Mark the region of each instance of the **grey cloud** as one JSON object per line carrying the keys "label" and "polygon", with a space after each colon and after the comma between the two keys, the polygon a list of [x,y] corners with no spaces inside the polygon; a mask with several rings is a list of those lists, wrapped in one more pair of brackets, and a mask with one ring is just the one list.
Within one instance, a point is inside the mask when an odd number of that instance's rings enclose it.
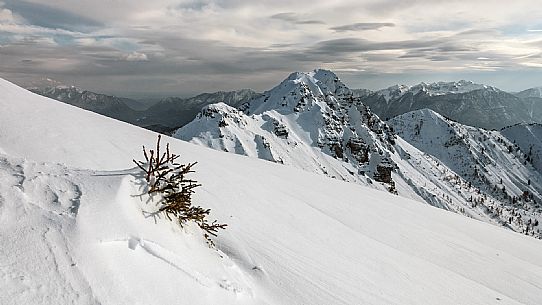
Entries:
{"label": "grey cloud", "polygon": [[37,26],[54,29],[62,29],[72,31],[87,32],[103,26],[103,24],[92,19],[85,17],[63,10],[43,4],[34,3],[18,0],[4,0],[4,7],[10,10],[16,14],[22,17],[31,24]]}
{"label": "grey cloud", "polygon": [[201,11],[208,7],[212,5],[223,8],[230,9],[238,8],[247,4],[243,1],[239,0],[190,0],[186,1],[186,0],[181,3],[175,6],[176,9],[185,10]]}
{"label": "grey cloud", "polygon": [[474,54],[470,57],[480,57],[479,49],[471,45],[467,45],[463,43],[458,41],[454,42],[446,41],[448,42],[436,42],[433,46],[429,47],[407,49],[407,53],[398,58],[426,58],[431,60],[434,58],[442,58],[446,57],[450,60],[454,59],[454,56],[457,56],[461,54]]}
{"label": "grey cloud", "polygon": [[377,1],[373,1],[364,5],[364,9],[368,10],[373,14],[384,16],[392,15],[398,11],[418,6],[423,7],[427,4],[447,3],[451,1],[447,0],[403,0],[399,1],[395,0],[379,0]]}
{"label": "grey cloud", "polygon": [[322,54],[351,53],[384,50],[413,49],[420,48],[435,47],[442,43],[442,40],[408,40],[402,41],[380,42],[375,42],[364,39],[354,38],[342,38],[338,39],[328,40],[319,42],[309,51],[313,53]]}
{"label": "grey cloud", "polygon": [[310,51],[311,53],[322,54],[348,53],[356,52],[360,52],[367,51],[373,49],[372,44],[370,41],[364,39],[350,38],[345,38],[341,39],[338,39],[322,41],[317,43]]}
{"label": "grey cloud", "polygon": [[295,22],[297,24],[325,24],[325,22],[318,20],[300,20]]}
{"label": "grey cloud", "polygon": [[333,30],[337,32],[356,31],[376,30],[385,27],[393,27],[396,25],[393,23],[385,22],[387,23],[356,23],[340,26],[332,27],[329,29]]}
{"label": "grey cloud", "polygon": [[542,48],[542,40],[536,40],[528,42],[525,44],[532,46]]}
{"label": "grey cloud", "polygon": [[440,55],[436,55],[434,56],[430,56],[428,59],[432,61],[437,61],[441,62],[444,61],[448,61],[452,59],[452,57]]}
{"label": "grey cloud", "polygon": [[198,0],[194,0],[196,1],[184,2],[180,4],[176,7],[177,9],[186,10],[193,10],[200,11],[202,10],[210,4],[210,1]]}
{"label": "grey cloud", "polygon": [[[174,34],[150,33],[141,36],[144,40],[146,35],[152,36],[152,41],[164,47],[163,55],[155,56],[152,52],[148,53],[148,60],[141,62],[128,62],[122,58],[123,54],[117,50],[109,47],[91,46],[57,46],[41,44],[35,41],[19,42],[0,48],[0,56],[3,60],[0,64],[1,73],[17,79],[22,83],[29,83],[37,75],[50,77],[65,82],[75,81],[89,89],[98,85],[101,91],[113,93],[146,90],[150,93],[157,92],[168,95],[197,93],[202,91],[217,90],[235,89],[236,84],[239,80],[244,79],[243,87],[251,87],[259,90],[268,89],[267,85],[272,84],[292,70],[309,70],[319,66],[324,62],[334,61],[325,55],[303,54],[303,51],[270,51],[264,49],[241,47],[234,47],[215,41],[182,38]],[[150,79],[169,79],[170,82],[160,83],[151,88],[148,84]],[[21,65],[21,60],[40,57],[40,60]]]}
{"label": "grey cloud", "polygon": [[423,52],[417,51],[410,51],[405,54],[398,57],[401,58],[424,58],[428,57],[428,55],[427,53],[422,51]]}
{"label": "grey cloud", "polygon": [[280,20],[294,22],[298,20],[297,14],[289,12],[290,13],[280,13],[270,16],[270,18],[274,19],[278,19]]}
{"label": "grey cloud", "polygon": [[485,36],[483,37],[499,35],[501,33],[500,32],[494,29],[471,29],[469,30],[462,31],[460,32],[455,34],[454,37],[462,37],[481,36]]}
{"label": "grey cloud", "polygon": [[538,53],[527,55],[528,56],[524,56],[521,58],[530,59],[542,59],[542,52],[536,52]]}
{"label": "grey cloud", "polygon": [[[485,66],[493,69],[506,67],[511,68],[518,67],[516,66],[513,56],[501,54],[496,51],[483,51],[474,46],[470,45],[466,42],[456,41],[453,46],[449,41],[444,45],[431,48],[424,48],[408,50],[407,53],[399,57],[400,59],[411,60],[427,60],[433,62],[439,63],[439,65],[446,65],[454,67],[459,67],[464,65],[469,66],[479,65],[480,69]],[[482,64],[480,58],[485,58]]]}
{"label": "grey cloud", "polygon": [[477,50],[479,49],[472,45],[468,45],[463,43],[457,42],[455,42],[455,44],[451,43],[447,43],[436,47],[431,50],[441,53],[451,53],[468,52],[472,52],[479,51]]}
{"label": "grey cloud", "polygon": [[290,48],[296,45],[292,43],[274,43],[276,44],[272,44],[268,47],[272,49],[275,48]]}
{"label": "grey cloud", "polygon": [[291,12],[284,12],[286,13],[281,13],[270,16],[270,18],[284,21],[296,24],[325,24],[325,22],[318,20],[305,20],[301,18],[298,14]]}
{"label": "grey cloud", "polygon": [[[391,73],[397,71],[438,68],[444,66],[464,67],[475,62],[481,56],[494,59],[497,65],[499,60],[514,61],[491,53],[484,54],[477,49],[482,45],[471,42],[484,34],[478,30],[467,31],[436,39],[426,37],[413,40],[379,42],[358,38],[326,39],[327,30],[321,33],[303,31],[304,39],[292,40],[270,37],[266,47],[248,47],[242,43],[223,40],[217,35],[191,35],[178,31],[178,26],[153,24],[153,26],[127,26],[96,33],[81,34],[81,38],[99,38],[95,44],[89,39],[89,45],[79,45],[79,40],[57,45],[41,41],[39,37],[30,37],[16,43],[11,40],[3,42],[0,48],[0,74],[25,81],[34,79],[38,76],[48,76],[66,82],[76,81],[83,87],[112,93],[133,92],[159,93],[169,95],[198,93],[202,91],[231,90],[240,87],[251,87],[257,90],[267,89],[292,71],[307,71],[317,67],[360,69],[368,73],[381,72]],[[307,19],[302,15],[291,12],[266,17],[276,21],[262,20],[283,31],[296,31],[295,26],[286,27],[278,20],[291,24],[323,24],[323,21]],[[360,31],[394,25],[390,23],[354,23],[331,28],[337,32],[338,37],[353,36],[349,31]],[[49,14],[45,21],[29,17],[27,12],[27,21],[55,27],[54,22],[73,28],[74,19],[62,18],[56,20]],[[186,10],[205,10],[208,1],[195,0],[185,5]],[[108,43],[116,38],[130,40],[130,48],[121,49],[123,44]],[[131,57],[142,61],[127,61],[131,51],[143,54],[147,57]],[[82,22],[87,26],[101,26],[96,21]],[[237,1],[212,5],[235,6]],[[213,37],[217,40],[193,39],[199,37]],[[195,16],[202,12],[183,12]],[[40,34],[44,38],[52,38],[47,34]],[[13,6],[16,0],[9,0]],[[422,35],[408,35],[413,38]],[[201,27],[202,34],[207,28]],[[296,35],[284,35],[291,38]],[[20,9],[17,13],[23,16]]]}
{"label": "grey cloud", "polygon": [[[137,30],[128,36],[136,36],[150,46],[158,45],[164,49],[159,56],[145,50],[139,51],[147,55],[147,60],[142,62],[127,62],[125,54],[111,47],[99,46],[51,46],[30,40],[0,48],[0,56],[6,59],[0,67],[3,72],[21,75],[46,75],[61,80],[80,79],[93,79],[94,84],[99,84],[111,93],[120,82],[131,88],[123,90],[142,90],[149,79],[173,79],[174,86],[165,84],[147,90],[175,93],[171,91],[190,93],[208,90],[209,86],[219,89],[232,89],[236,81],[249,75],[251,79],[245,79],[243,87],[252,87],[259,90],[269,88],[262,85],[267,80],[274,80],[266,84],[272,84],[293,70],[309,70],[323,65],[348,64],[354,67],[362,56],[368,63],[358,67],[369,69],[376,63],[386,64],[400,59],[396,55],[378,51],[404,49],[411,53],[409,58],[414,58],[414,52],[418,52],[418,56],[428,61],[442,59],[437,53],[438,46],[446,46],[452,52],[450,42],[437,40],[421,41],[414,40],[380,43],[362,39],[340,39],[321,41],[311,45],[300,46],[295,44],[287,45],[282,48],[262,48],[234,47],[218,41],[184,38],[172,33]],[[23,67],[15,63],[25,59],[38,58],[37,53],[41,61],[27,64]],[[269,75],[277,75],[274,79]]]}

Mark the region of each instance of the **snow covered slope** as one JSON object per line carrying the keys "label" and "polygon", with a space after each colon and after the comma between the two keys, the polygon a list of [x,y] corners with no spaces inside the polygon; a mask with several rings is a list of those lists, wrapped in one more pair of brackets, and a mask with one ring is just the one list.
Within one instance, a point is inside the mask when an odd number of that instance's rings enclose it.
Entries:
{"label": "snow covered slope", "polygon": [[507,127],[501,130],[501,133],[512,142],[518,145],[522,151],[526,153],[530,162],[542,173],[542,125],[538,124],[519,124],[513,126]]}
{"label": "snow covered slope", "polygon": [[493,87],[465,81],[457,82],[443,82],[428,84],[422,83],[411,87],[405,86],[395,86],[378,91],[363,98],[363,103],[367,105],[382,118],[388,119],[412,111],[426,108],[431,109],[447,117],[466,125],[479,127],[487,129],[496,129],[522,122],[540,122],[541,117],[533,116],[528,109],[528,101]]}
{"label": "snow covered slope", "polygon": [[471,207],[477,207],[489,217],[491,222],[496,222],[502,225],[515,227],[517,231],[542,237],[538,227],[531,225],[536,221],[542,221],[542,176],[531,163],[528,155],[499,132],[481,129],[460,124],[447,119],[429,109],[423,109],[397,116],[388,122],[397,132],[399,136],[423,152],[434,157],[451,170],[450,174],[463,178],[458,191],[468,195]]}
{"label": "snow covered slope", "polygon": [[182,153],[182,161],[199,161],[194,175],[203,185],[196,193],[196,202],[212,209],[213,216],[230,225],[216,240],[218,250],[209,249],[194,227],[181,229],[174,223],[146,216],[143,212],[153,208],[145,196],[139,197],[141,180],[129,161],[140,156],[140,144],[152,145],[157,137],[154,133],[30,93],[5,81],[0,81],[0,126],[0,244],[0,304],[389,304],[537,304],[542,294],[542,243],[535,239],[396,196],[264,161],[216,151],[169,138],[173,151]]}
{"label": "snow covered slope", "polygon": [[[474,135],[482,132],[475,128],[462,127],[461,131],[453,131],[445,119],[433,112],[422,111],[420,116],[406,116],[393,126],[405,139],[397,138],[389,126],[367,109],[331,71],[319,70],[308,73],[294,73],[276,87],[264,93],[260,99],[253,100],[242,107],[246,113],[223,104],[211,105],[203,109],[196,119],[177,131],[174,136],[203,146],[272,161],[378,189],[387,189],[400,195],[495,224],[507,226],[514,230],[540,237],[539,228],[527,223],[541,217],[537,204],[529,204],[529,208],[497,213],[492,209],[500,209],[527,191],[532,195],[531,202],[542,202],[542,178],[538,172],[526,167],[513,156],[500,150],[508,150],[504,143],[497,148],[486,146],[486,154],[496,149],[499,156],[492,161],[500,164],[492,170],[488,181],[478,183],[471,176],[476,165],[479,169],[487,167],[475,156],[471,156],[470,147],[461,146],[461,150],[452,152],[442,147],[439,139],[448,139],[452,134],[458,138],[472,131]],[[423,135],[411,136],[420,120],[429,121]],[[490,206],[473,204],[476,200],[487,200]],[[501,190],[502,186],[509,187],[508,197]],[[464,152],[469,152],[468,158],[455,157]],[[417,145],[413,138],[424,140],[423,145]],[[490,183],[503,179],[504,184]],[[432,122],[439,125],[434,131]],[[508,221],[513,216],[517,222]],[[500,190],[492,190],[498,184]],[[462,162],[447,162],[456,159]],[[437,154],[431,148],[442,153]]]}

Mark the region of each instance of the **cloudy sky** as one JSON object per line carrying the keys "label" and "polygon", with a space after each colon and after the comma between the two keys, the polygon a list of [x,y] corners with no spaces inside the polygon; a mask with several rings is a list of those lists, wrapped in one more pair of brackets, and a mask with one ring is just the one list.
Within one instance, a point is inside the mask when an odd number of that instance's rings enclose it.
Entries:
{"label": "cloudy sky", "polygon": [[221,0],[0,0],[0,76],[27,87],[46,77],[94,91],[130,96],[147,95],[190,95],[201,92],[247,88],[259,90],[269,89],[293,71],[309,71],[318,67],[333,69],[349,87],[377,89],[399,83],[410,84],[427,81],[466,79],[498,86],[505,90],[517,90],[542,85],[542,6],[538,0],[499,1],[495,0],[351,0],[337,1],[323,0],[301,1],[267,0],[259,1]]}

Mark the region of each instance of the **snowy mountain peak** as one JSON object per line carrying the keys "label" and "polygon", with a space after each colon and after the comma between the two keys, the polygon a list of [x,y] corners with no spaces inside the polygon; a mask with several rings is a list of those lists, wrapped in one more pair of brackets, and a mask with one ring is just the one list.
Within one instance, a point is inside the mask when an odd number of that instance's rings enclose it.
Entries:
{"label": "snowy mountain peak", "polygon": [[70,95],[75,94],[82,94],[85,92],[89,92],[89,94],[94,94],[92,93],[84,90],[78,87],[71,85],[73,86],[62,85],[58,85],[56,86],[48,87],[43,89],[43,92],[47,94],[53,94],[51,95],[60,94],[66,94]]}
{"label": "snowy mountain peak", "polygon": [[394,136],[387,125],[365,107],[339,79],[333,72],[321,69],[307,73],[295,72],[277,86],[242,106],[239,111],[222,104],[214,105],[204,108],[194,121],[176,131],[174,137],[219,149],[299,167],[349,181],[365,181],[373,179],[386,184],[383,188],[394,190],[391,174],[394,166],[391,156],[394,152]]}
{"label": "snowy mountain peak", "polygon": [[324,92],[332,92],[336,94],[352,94],[351,92],[335,73],[331,71],[323,69],[314,70],[314,77],[318,82],[319,86],[323,89]]}
{"label": "snowy mountain peak", "polygon": [[461,80],[454,82],[439,82],[427,84],[423,83],[412,87],[413,91],[422,91],[431,96],[435,95],[439,95],[459,93],[464,93],[482,89],[495,90],[499,90],[493,87],[481,84],[477,84],[470,81]]}
{"label": "snowy mountain peak", "polygon": [[208,111],[216,111],[225,113],[230,112],[237,112],[239,111],[235,108],[223,102],[218,102],[218,103],[207,105],[202,108],[202,112],[207,110]]}
{"label": "snowy mountain peak", "polygon": [[542,87],[535,87],[533,88],[527,89],[516,94],[515,95],[521,98],[542,98]]}
{"label": "snowy mountain peak", "polygon": [[294,113],[308,111],[316,107],[323,109],[338,107],[336,95],[344,95],[353,96],[351,90],[346,87],[332,71],[321,69],[317,69],[311,72],[295,72],[291,74],[277,86],[263,93],[261,97],[252,100],[246,103],[240,108],[247,113],[258,114],[268,111],[273,110],[283,113]]}
{"label": "snowy mountain peak", "polygon": [[484,89],[494,91],[498,91],[497,88],[481,84],[477,84],[470,81],[460,80],[461,81],[449,82],[440,82],[428,83],[422,82],[414,86],[400,85],[395,85],[376,92],[385,98],[385,102],[401,98],[404,94],[409,93],[416,95],[422,92],[426,95],[431,96],[451,94],[464,93]]}
{"label": "snowy mountain peak", "polygon": [[333,72],[329,70],[323,69],[316,69],[309,72],[294,72],[289,75],[285,80],[290,80],[300,82],[303,80],[308,81],[315,83],[319,81],[325,83],[329,83],[338,80],[337,75]]}
{"label": "snowy mountain peak", "polygon": [[237,109],[222,102],[220,102],[215,104],[211,104],[204,107],[198,115],[197,114],[196,120],[205,118],[212,121],[217,122],[217,127],[223,127],[227,126],[231,124],[236,124],[247,125],[242,122],[244,114]]}
{"label": "snowy mountain peak", "polygon": [[46,90],[52,88],[69,88],[70,86],[64,83],[54,79],[46,77],[43,77],[38,80],[32,81],[27,87],[28,91],[29,90],[35,91],[33,90],[41,91]]}
{"label": "snowy mountain peak", "polygon": [[438,113],[428,108],[422,108],[424,109],[416,110],[397,117],[407,116],[410,115],[410,117],[418,119],[426,120],[443,121],[447,120],[445,117]]}
{"label": "snowy mountain peak", "polygon": [[402,96],[410,90],[410,87],[406,85],[396,85],[380,90],[375,93],[378,95],[382,95],[386,102],[400,98]]}

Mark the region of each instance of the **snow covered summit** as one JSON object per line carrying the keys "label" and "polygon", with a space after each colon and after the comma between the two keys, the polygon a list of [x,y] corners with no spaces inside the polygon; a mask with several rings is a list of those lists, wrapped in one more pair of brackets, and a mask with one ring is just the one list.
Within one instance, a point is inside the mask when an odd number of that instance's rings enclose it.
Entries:
{"label": "snow covered summit", "polygon": [[394,166],[391,155],[396,153],[393,147],[394,136],[389,127],[367,109],[338,78],[333,72],[325,70],[316,70],[308,73],[295,72],[290,75],[277,86],[235,109],[224,104],[211,105],[204,108],[194,121],[179,129],[174,133],[175,137],[217,149],[285,164],[349,181],[358,181],[366,184],[376,181],[375,186],[394,191],[394,182],[391,176],[391,171]]}
{"label": "snow covered summit", "polygon": [[249,114],[260,114],[266,111],[275,110],[285,114],[289,112],[302,112],[316,107],[327,108],[326,105],[338,103],[337,95],[352,95],[350,91],[339,79],[334,73],[328,70],[318,69],[308,73],[300,72],[295,72],[291,74],[277,86],[270,90],[263,93],[261,97],[252,100],[246,103],[243,109]]}

